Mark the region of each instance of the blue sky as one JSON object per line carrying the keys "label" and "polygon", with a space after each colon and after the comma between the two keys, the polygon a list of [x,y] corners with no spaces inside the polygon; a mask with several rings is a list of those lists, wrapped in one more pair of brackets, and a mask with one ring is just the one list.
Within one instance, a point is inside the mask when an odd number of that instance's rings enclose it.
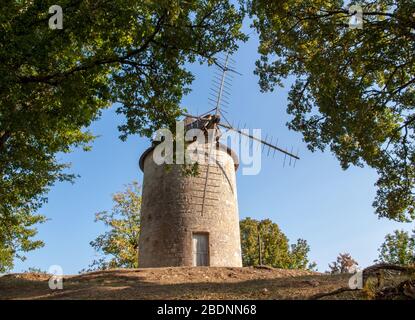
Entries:
{"label": "blue sky", "polygon": [[[375,195],[376,172],[369,168],[352,168],[343,172],[338,162],[329,152],[308,152],[300,134],[288,130],[285,124],[289,119],[285,112],[289,85],[285,88],[278,88],[274,93],[260,94],[257,77],[253,73],[257,53],[257,41],[253,35],[248,43],[242,44],[240,49],[233,57],[237,62],[237,70],[243,75],[234,77],[230,108],[226,117],[230,120],[250,128],[261,128],[263,133],[279,139],[281,146],[299,148],[301,160],[294,167],[283,167],[283,156],[267,157],[265,152],[262,158],[262,170],[258,176],[243,176],[238,171],[237,178],[239,209],[241,219],[249,216],[256,219],[268,218],[276,222],[293,243],[298,238],[305,238],[311,246],[310,259],[316,262],[320,271],[327,271],[327,263],[334,261],[339,252],[349,252],[363,267],[371,264],[377,256],[377,249],[386,235],[396,229],[412,230],[414,224],[405,224],[377,218],[371,205]],[[20,272],[34,266],[46,270],[52,265],[61,265],[65,274],[75,274],[92,263],[95,253],[88,243],[105,230],[101,224],[94,222],[94,214],[99,211],[110,210],[112,206],[111,195],[133,180],[142,181],[143,176],[138,167],[138,160],[141,154],[149,145],[148,139],[133,136],[126,143],[118,139],[117,125],[123,122],[122,116],[116,115],[114,106],[103,112],[102,117],[91,126],[90,131],[99,136],[94,143],[92,151],[75,150],[72,154],[60,156],[62,161],[72,163],[72,172],[81,175],[74,184],[57,183],[48,194],[49,202],[39,211],[51,220],[39,227],[38,238],[45,241],[45,247],[28,254],[25,262],[16,261],[14,272]],[[196,65],[191,67],[196,76],[192,92],[183,100],[183,106],[193,113],[201,113],[210,109],[208,103],[209,88],[214,72],[212,68]]]}

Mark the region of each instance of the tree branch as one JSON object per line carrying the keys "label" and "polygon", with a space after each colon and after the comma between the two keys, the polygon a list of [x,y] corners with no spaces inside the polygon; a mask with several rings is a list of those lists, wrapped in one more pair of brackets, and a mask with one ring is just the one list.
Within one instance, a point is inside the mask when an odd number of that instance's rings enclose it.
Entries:
{"label": "tree branch", "polygon": [[359,290],[355,289],[352,289],[347,287],[343,287],[336,290],[330,292],[320,293],[312,296],[307,299],[310,300],[316,300],[320,299],[324,297],[336,295],[344,292],[357,291]]}
{"label": "tree branch", "polygon": [[[62,73],[62,72],[53,73],[49,75],[45,75],[33,77],[20,77],[19,80],[20,83],[28,83],[39,82],[50,83],[51,80],[58,78],[64,78],[69,76],[75,73],[88,70],[94,67],[104,65],[115,63],[124,63],[122,62],[132,63],[126,59],[135,56],[143,52],[148,48],[150,44],[155,38],[162,28],[162,24],[166,16],[166,12],[158,21],[154,31],[146,40],[141,47],[134,50],[131,50],[122,56],[116,56],[100,59],[101,60],[91,61],[86,63],[75,67]],[[143,64],[142,66],[148,66]],[[134,64],[137,66],[137,63]]]}
{"label": "tree branch", "polygon": [[2,133],[0,137],[0,151],[4,148],[7,141],[11,136],[11,132],[10,131],[6,131]]}

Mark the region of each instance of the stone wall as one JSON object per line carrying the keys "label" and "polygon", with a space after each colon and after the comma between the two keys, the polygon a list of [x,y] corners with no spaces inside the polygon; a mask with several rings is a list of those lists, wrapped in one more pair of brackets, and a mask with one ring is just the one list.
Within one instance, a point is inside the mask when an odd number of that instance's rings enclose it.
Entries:
{"label": "stone wall", "polygon": [[184,176],[179,165],[172,165],[170,170],[166,170],[165,165],[159,166],[154,163],[151,151],[145,153],[145,157],[142,161],[144,174],[142,212],[142,228],[139,243],[139,267],[193,266],[192,233],[208,233],[209,241],[209,266],[227,266],[238,267],[242,266],[241,255],[238,209],[234,158],[225,150],[217,150],[216,163],[210,165],[208,182],[204,208],[202,213],[203,191],[205,187],[207,165],[200,165],[198,177]]}

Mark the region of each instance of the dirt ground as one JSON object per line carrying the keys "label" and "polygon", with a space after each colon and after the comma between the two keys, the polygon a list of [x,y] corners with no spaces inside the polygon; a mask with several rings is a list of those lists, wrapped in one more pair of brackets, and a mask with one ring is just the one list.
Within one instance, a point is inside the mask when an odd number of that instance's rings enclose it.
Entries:
{"label": "dirt ground", "polygon": [[[0,299],[155,299],[309,299],[318,294],[334,291],[347,286],[349,275],[324,275],[307,271],[264,268],[224,268],[202,267],[193,268],[181,267],[178,268],[118,269],[64,277],[64,290],[50,290],[48,284],[49,276],[44,274],[36,274],[30,273],[6,275],[0,278]],[[352,292],[348,292],[330,296],[329,299],[359,299],[359,294]]]}

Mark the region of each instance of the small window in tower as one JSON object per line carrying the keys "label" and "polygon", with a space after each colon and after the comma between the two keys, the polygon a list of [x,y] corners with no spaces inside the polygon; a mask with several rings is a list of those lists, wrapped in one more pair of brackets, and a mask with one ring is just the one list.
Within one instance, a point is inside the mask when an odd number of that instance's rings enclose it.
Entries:
{"label": "small window in tower", "polygon": [[193,266],[209,266],[209,244],[208,233],[193,233],[192,243],[193,253]]}

